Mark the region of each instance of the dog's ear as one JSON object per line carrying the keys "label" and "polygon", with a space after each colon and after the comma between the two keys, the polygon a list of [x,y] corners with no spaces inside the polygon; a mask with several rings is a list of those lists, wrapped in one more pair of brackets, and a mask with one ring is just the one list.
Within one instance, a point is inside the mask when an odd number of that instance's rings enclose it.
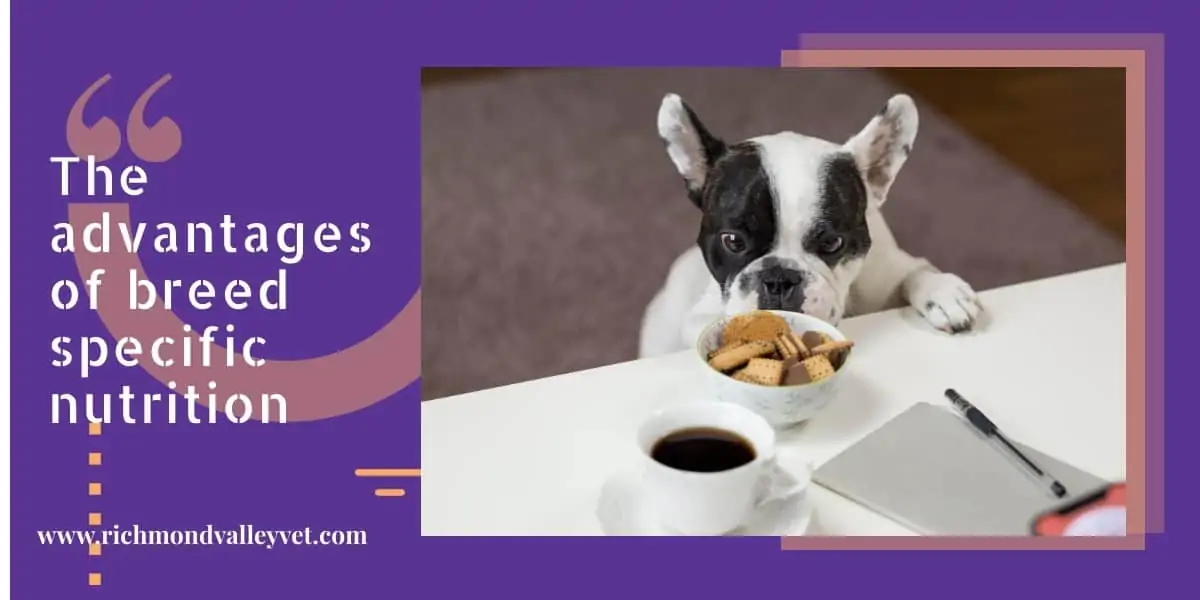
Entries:
{"label": "dog's ear", "polygon": [[918,128],[918,113],[914,101],[907,95],[899,94],[892,97],[873,119],[856,135],[845,144],[846,149],[854,155],[870,195],[881,204],[886,201],[888,191],[912,149]]}
{"label": "dog's ear", "polygon": [[667,94],[662,101],[657,120],[658,132],[666,146],[667,152],[687,186],[689,197],[698,207],[701,203],[700,195],[710,168],[726,151],[726,144],[711,134],[688,105],[677,94]]}

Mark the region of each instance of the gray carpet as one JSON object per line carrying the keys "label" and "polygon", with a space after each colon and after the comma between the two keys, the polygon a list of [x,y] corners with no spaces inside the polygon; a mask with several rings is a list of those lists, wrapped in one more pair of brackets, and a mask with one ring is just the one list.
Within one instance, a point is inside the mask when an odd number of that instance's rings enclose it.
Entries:
{"label": "gray carpet", "polygon": [[[714,132],[730,141],[785,129],[842,141],[863,126],[891,94],[902,91],[878,74],[860,70],[688,69],[533,70],[428,88],[422,97],[423,349],[422,398],[430,399],[634,359],[641,311],[658,288],[670,262],[695,239],[699,218],[656,134],[655,117],[663,93],[679,92]],[[980,290],[1122,261],[1123,246],[1050,191],[1036,184],[916,99],[922,122],[912,155],[893,188],[885,212],[902,246],[962,276]]]}

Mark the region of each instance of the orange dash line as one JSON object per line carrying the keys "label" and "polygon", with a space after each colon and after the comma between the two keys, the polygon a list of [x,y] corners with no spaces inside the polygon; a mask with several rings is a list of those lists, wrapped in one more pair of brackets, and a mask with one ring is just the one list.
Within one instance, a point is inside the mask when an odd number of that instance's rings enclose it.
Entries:
{"label": "orange dash line", "polygon": [[421,469],[398,469],[376,468],[361,468],[354,471],[355,476],[360,477],[421,477]]}

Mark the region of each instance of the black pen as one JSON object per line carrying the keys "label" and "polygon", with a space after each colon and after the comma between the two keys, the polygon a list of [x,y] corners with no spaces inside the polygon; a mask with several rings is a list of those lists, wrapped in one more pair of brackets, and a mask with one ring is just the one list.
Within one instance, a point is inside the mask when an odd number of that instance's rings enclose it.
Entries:
{"label": "black pen", "polygon": [[996,440],[1033,474],[1035,478],[1045,483],[1056,497],[1061,498],[1067,495],[1067,491],[1064,485],[1048,474],[1022,453],[998,428],[989,418],[957,392],[952,389],[946,389],[945,394],[955,408],[964,415],[967,421],[985,436]]}

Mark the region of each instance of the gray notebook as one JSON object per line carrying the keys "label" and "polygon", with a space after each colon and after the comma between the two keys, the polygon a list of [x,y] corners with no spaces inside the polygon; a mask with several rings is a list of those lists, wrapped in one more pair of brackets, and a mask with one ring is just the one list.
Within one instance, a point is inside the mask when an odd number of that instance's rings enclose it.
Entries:
{"label": "gray notebook", "polygon": [[1019,467],[1016,461],[967,423],[954,409],[919,402],[814,471],[814,482],[925,535],[1030,535],[1030,521],[1039,513],[1104,485],[1101,479],[1019,443],[1014,445],[1068,489],[1067,499],[1057,499]]}

